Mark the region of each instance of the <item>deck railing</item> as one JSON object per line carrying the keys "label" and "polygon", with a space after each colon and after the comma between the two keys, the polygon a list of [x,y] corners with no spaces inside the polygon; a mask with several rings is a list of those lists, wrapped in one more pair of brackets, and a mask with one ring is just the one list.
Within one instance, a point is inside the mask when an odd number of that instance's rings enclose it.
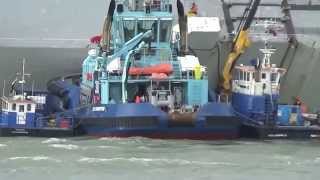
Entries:
{"label": "deck railing", "polygon": [[124,3],[128,5],[128,9],[131,11],[144,11],[146,7],[148,4],[144,2],[146,2],[150,1],[150,10],[153,11],[160,11],[169,12],[170,10],[170,5],[172,5],[172,0],[146,0],[148,1],[142,0],[136,1],[122,0],[118,0],[118,3]]}
{"label": "deck railing", "polygon": [[48,128],[57,129],[55,128],[64,129],[68,129],[73,128],[74,123],[74,119],[71,117],[57,117],[59,118],[51,117],[41,117],[37,119],[36,120],[36,127],[39,128]]}

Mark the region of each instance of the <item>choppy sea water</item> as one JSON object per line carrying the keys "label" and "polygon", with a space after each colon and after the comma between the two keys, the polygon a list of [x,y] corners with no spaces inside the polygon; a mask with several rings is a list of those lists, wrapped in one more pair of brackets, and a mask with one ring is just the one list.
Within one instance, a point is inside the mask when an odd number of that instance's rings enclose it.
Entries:
{"label": "choppy sea water", "polygon": [[177,179],[215,179],[222,180],[226,179],[239,180],[257,179],[276,180],[280,179],[301,180],[317,180],[320,176],[320,141],[246,141],[242,140],[236,141],[200,141],[178,140],[157,140],[142,138],[121,139],[117,138],[102,138],[98,139],[80,138],[63,139],[49,138],[6,138],[0,137],[0,180],[8,179],[13,180],[58,180],[90,180],[113,179],[150,179],[154,180]]}

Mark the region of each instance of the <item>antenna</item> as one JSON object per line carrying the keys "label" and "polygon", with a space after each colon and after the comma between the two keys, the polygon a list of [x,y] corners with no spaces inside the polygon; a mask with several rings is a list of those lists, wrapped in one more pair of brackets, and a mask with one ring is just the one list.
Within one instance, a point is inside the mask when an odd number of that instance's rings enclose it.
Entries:
{"label": "antenna", "polygon": [[32,86],[32,91],[31,96],[34,96],[34,87],[35,81],[33,79]]}
{"label": "antenna", "polygon": [[5,88],[6,84],[6,80],[4,80],[3,84],[4,82],[3,87],[3,89],[2,96],[5,97],[5,90],[6,86]]}
{"label": "antenna", "polygon": [[23,98],[25,98],[24,93],[24,84],[26,83],[25,78],[25,76],[31,76],[31,74],[26,74],[25,71],[25,64],[26,60],[27,59],[23,58],[22,63],[22,69],[21,80],[19,82],[21,85],[21,94]]}
{"label": "antenna", "polygon": [[259,50],[264,54],[262,65],[264,67],[270,67],[271,59],[272,54],[274,54],[276,50],[277,49],[273,49],[268,47],[268,41],[269,40],[265,39],[265,47],[262,49]]}

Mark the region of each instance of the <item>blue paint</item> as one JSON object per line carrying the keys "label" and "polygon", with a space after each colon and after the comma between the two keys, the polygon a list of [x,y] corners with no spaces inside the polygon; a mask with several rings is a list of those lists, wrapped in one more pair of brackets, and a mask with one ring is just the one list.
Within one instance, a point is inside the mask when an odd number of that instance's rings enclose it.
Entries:
{"label": "blue paint", "polygon": [[208,80],[188,80],[187,83],[188,83],[188,87],[187,92],[188,90],[187,97],[187,101],[189,105],[203,105],[207,103],[208,101]]}
{"label": "blue paint", "polygon": [[108,104],[109,102],[109,96],[110,98],[109,93],[109,84],[107,80],[103,80],[99,81],[101,82],[101,104]]}
{"label": "blue paint", "polygon": [[[270,117],[277,112],[277,106],[279,97],[277,95],[273,95],[272,98],[269,95],[259,96],[248,95],[239,93],[233,93],[232,96],[232,105],[236,112],[237,112],[251,119],[253,119],[262,123],[266,120],[266,116],[269,115]],[[273,122],[276,119],[272,119]]]}
{"label": "blue paint", "polygon": [[[278,108],[278,115],[277,124],[281,126],[290,126],[288,125],[295,126],[303,126],[304,124],[304,122],[301,111],[299,106],[291,105],[279,105]],[[291,120],[293,122],[290,122],[290,118]]]}
{"label": "blue paint", "polygon": [[219,125],[212,127],[205,127],[205,118],[210,117],[225,117],[236,118],[233,112],[232,107],[226,104],[212,103],[204,105],[200,110],[195,120],[195,127],[186,128],[182,127],[178,127],[174,128],[168,126],[169,120],[168,114],[148,103],[144,103],[138,104],[129,103],[127,104],[116,104],[101,106],[106,108],[106,111],[96,112],[92,111],[92,108],[87,108],[78,113],[76,118],[89,119],[97,119],[101,118],[108,119],[114,119],[127,117],[129,118],[142,117],[153,117],[159,120],[159,124],[153,127],[129,128],[122,127],[112,128],[108,128],[104,127],[98,123],[94,125],[83,126],[86,132],[90,135],[98,136],[101,135],[105,135],[109,133],[122,133],[137,134],[143,136],[147,133],[148,134],[156,134],[166,136],[171,134],[169,133],[176,133],[178,137],[178,135],[184,132],[191,133],[229,133],[234,136],[238,136],[238,125],[231,125],[227,123],[224,125]]}

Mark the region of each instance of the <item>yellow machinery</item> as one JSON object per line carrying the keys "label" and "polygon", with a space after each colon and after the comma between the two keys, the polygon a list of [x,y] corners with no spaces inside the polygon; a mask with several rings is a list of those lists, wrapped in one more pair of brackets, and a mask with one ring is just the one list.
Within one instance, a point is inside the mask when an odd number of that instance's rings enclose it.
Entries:
{"label": "yellow machinery", "polygon": [[237,33],[233,41],[232,48],[225,62],[219,87],[221,93],[226,95],[230,93],[231,89],[232,71],[234,66],[236,62],[239,58],[251,44],[251,42],[248,35],[248,30],[251,25],[252,22],[256,13],[261,0],[251,0],[250,5],[249,3],[249,8],[246,8],[243,18],[240,23],[238,29]]}

